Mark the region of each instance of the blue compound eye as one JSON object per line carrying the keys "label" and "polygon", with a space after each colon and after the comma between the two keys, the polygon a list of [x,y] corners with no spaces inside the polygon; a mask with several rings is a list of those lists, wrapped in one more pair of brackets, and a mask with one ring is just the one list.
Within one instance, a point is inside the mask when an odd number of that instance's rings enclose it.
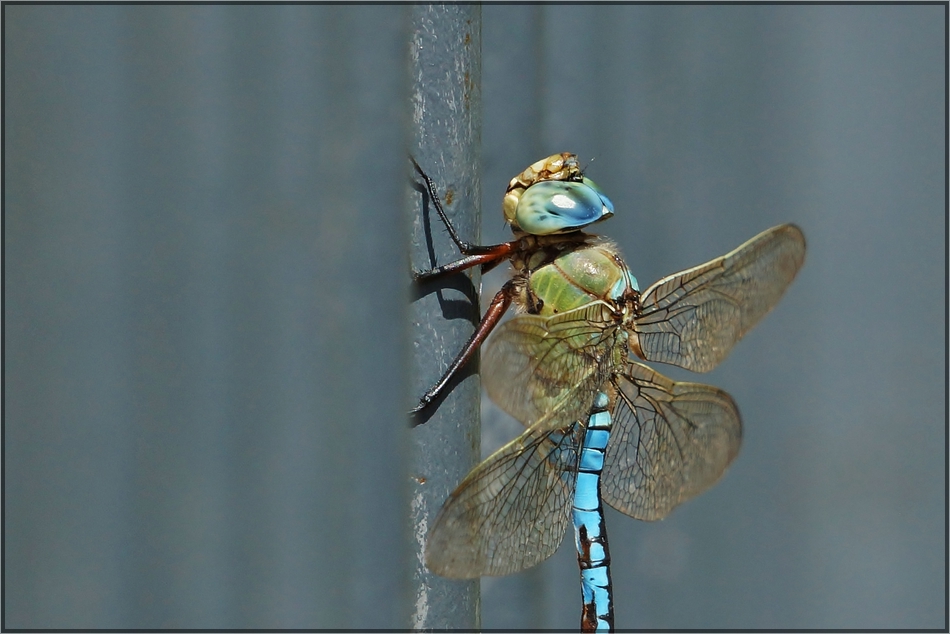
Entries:
{"label": "blue compound eye", "polygon": [[518,226],[524,232],[535,235],[546,235],[575,230],[603,219],[613,214],[613,205],[592,181],[584,177],[583,182],[561,181],[541,181],[527,188],[518,202],[515,219]]}

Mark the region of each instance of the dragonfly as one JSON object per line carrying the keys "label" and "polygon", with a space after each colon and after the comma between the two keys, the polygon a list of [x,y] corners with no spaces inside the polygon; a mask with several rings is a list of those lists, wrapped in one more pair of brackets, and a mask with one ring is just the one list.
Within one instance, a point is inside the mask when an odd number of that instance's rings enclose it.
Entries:
{"label": "dragonfly", "polygon": [[[459,240],[442,209],[433,183],[415,162],[439,214],[463,255],[462,259],[416,276],[423,280],[480,265],[485,270],[508,258],[514,272],[492,301],[475,333],[437,384],[423,396],[416,413],[431,404],[497,325],[483,355],[481,373],[489,397],[527,429],[475,467],[449,496],[431,528],[426,545],[426,564],[434,573],[454,579],[511,574],[536,565],[557,551],[570,521],[581,573],[581,631],[612,631],[614,626],[610,557],[602,503],[647,522],[665,517],[679,504],[702,493],[718,481],[739,451],[742,427],[737,405],[727,393],[709,385],[673,381],[634,359],[664,363],[699,372],[709,371],[726,357],[734,345],[778,302],[804,262],[805,242],[801,229],[789,223],[768,229],[722,257],[664,278],[642,291],[614,243],[582,230],[614,213],[613,203],[583,174],[574,154],[564,153],[539,160],[510,182],[502,207],[516,240],[494,246],[473,246]],[[500,317],[513,302],[519,314],[499,326]]]}

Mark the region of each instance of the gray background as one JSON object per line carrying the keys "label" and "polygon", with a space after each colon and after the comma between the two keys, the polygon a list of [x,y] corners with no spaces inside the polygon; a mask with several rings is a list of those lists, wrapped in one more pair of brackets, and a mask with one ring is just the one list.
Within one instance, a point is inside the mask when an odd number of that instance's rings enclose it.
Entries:
{"label": "gray background", "polygon": [[[408,544],[409,438],[402,412],[413,397],[407,377],[408,229],[405,148],[412,137],[407,66],[409,7],[222,6],[7,6],[5,10],[4,562],[6,627],[405,627],[414,613]],[[720,485],[659,523],[646,524],[609,512],[617,622],[623,628],[946,628],[945,6],[928,6],[487,6],[482,11],[482,241],[506,239],[498,205],[507,180],[531,162],[558,150],[578,152],[619,213],[598,229],[616,239],[641,284],[724,253],[774,223],[796,222],[809,239],[806,266],[782,302],[719,368],[702,378],[662,367],[672,378],[702,380],[730,391],[746,423],[743,451]],[[482,626],[576,628],[580,602],[573,551],[567,547],[525,574],[482,581]],[[517,425],[486,406],[483,445],[490,450],[517,433]],[[504,279],[500,271],[485,278],[485,296]]]}

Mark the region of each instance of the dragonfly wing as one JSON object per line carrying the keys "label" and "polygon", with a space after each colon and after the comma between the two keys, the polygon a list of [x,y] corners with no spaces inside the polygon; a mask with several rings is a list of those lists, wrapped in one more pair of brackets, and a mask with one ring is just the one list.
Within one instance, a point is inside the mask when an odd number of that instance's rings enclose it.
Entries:
{"label": "dragonfly wing", "polygon": [[641,520],[660,520],[680,503],[701,493],[717,481],[737,454],[741,443],[741,423],[736,404],[726,392],[710,386],[685,382],[675,382],[638,363],[629,363],[625,372],[610,379],[616,394],[613,415],[614,427],[607,450],[602,485],[603,499],[619,511]]}
{"label": "dragonfly wing", "polygon": [[641,297],[641,312],[635,323],[641,355],[646,360],[673,364],[693,371],[704,372],[710,370],[726,357],[734,344],[776,305],[804,262],[805,248],[804,236],[797,226],[786,224],[765,231],[728,254],[707,263],[662,279],[646,290]]}
{"label": "dragonfly wing", "polygon": [[563,539],[568,522],[577,462],[579,437],[575,428],[571,433],[527,431],[500,449],[476,467],[447,499],[430,532],[426,547],[426,563],[430,570],[442,576],[453,578],[473,578],[486,575],[507,575],[535,565],[553,554]]}
{"label": "dragonfly wing", "polygon": [[615,342],[621,335],[614,314],[605,302],[596,301],[583,307],[550,317],[519,315],[500,326],[487,346],[482,357],[481,377],[490,398],[504,410],[527,426],[537,426],[541,431],[563,428],[586,416],[594,394],[601,388],[616,367],[624,363],[623,351]]}

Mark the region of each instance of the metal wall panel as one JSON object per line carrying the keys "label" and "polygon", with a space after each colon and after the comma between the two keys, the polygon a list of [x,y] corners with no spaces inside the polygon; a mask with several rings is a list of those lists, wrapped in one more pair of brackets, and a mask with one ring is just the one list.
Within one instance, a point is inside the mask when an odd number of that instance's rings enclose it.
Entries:
{"label": "metal wall panel", "polygon": [[407,119],[407,10],[399,7],[263,6],[141,6],[5,6],[5,473],[5,626],[19,628],[289,628],[393,627],[408,623],[407,468],[405,315],[408,298],[405,213]]}

